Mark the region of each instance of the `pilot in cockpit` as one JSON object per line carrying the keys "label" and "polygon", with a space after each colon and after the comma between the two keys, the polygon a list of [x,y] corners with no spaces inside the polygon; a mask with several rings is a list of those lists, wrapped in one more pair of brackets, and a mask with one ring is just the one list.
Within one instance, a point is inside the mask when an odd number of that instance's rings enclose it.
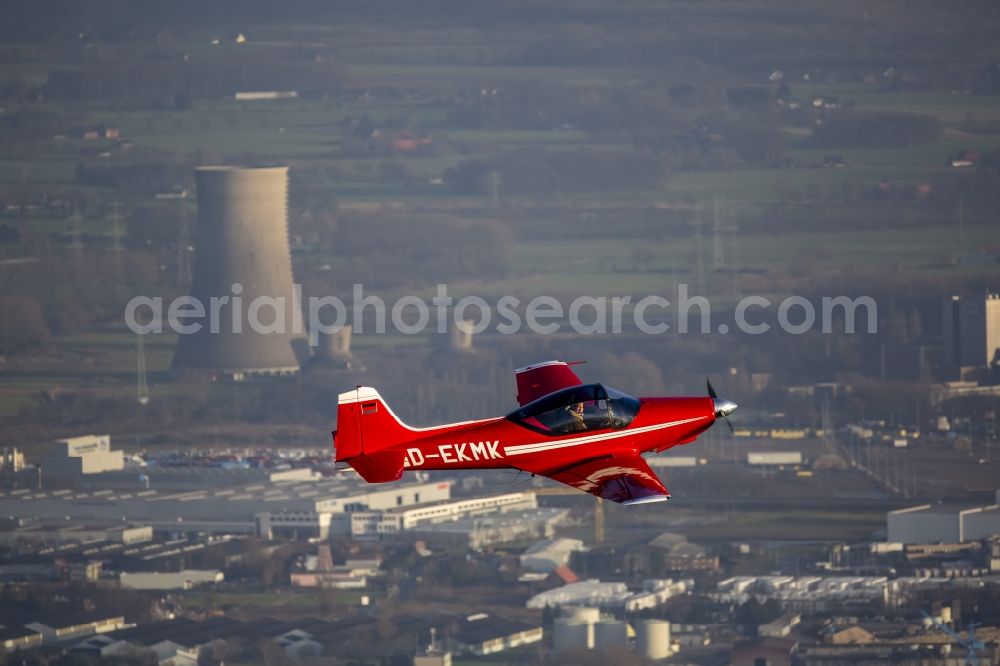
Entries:
{"label": "pilot in cockpit", "polygon": [[571,418],[569,423],[566,428],[566,432],[574,432],[586,430],[587,428],[584,412],[585,407],[584,402],[579,402],[567,407],[568,414]]}

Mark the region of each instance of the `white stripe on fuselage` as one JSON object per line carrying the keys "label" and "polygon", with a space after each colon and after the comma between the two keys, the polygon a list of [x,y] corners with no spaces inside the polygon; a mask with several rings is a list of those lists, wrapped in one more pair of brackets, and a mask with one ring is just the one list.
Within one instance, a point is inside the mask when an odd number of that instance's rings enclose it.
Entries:
{"label": "white stripe on fuselage", "polygon": [[[403,467],[419,467],[432,458],[449,464],[464,461],[496,460],[509,456],[526,455],[620,438],[629,435],[637,435],[686,424],[710,418],[710,416],[700,416],[691,418],[636,428],[625,431],[614,431],[553,441],[547,441],[504,447],[502,456],[497,449],[500,441],[438,445],[436,453],[425,453],[420,447],[408,448]],[[464,454],[464,449],[467,445],[471,446],[471,455]]]}
{"label": "white stripe on fuselage", "polygon": [[505,447],[505,454],[509,456],[529,454],[613,439],[629,435],[636,435],[685,424],[709,418],[709,416],[700,416],[681,420],[621,431],[616,431],[555,441],[539,442]]}

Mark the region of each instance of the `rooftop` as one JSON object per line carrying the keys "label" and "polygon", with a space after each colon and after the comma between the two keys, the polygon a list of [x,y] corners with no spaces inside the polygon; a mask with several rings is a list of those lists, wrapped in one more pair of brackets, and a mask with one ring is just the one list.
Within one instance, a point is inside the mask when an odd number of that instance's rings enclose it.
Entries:
{"label": "rooftop", "polygon": [[467,645],[480,644],[494,639],[506,637],[526,631],[540,628],[541,626],[497,616],[482,614],[486,616],[471,616],[472,619],[466,619],[459,624],[455,637],[458,642]]}
{"label": "rooftop", "polygon": [[40,635],[38,631],[22,626],[17,626],[15,627],[5,627],[0,630],[0,642],[24,638],[29,636]]}

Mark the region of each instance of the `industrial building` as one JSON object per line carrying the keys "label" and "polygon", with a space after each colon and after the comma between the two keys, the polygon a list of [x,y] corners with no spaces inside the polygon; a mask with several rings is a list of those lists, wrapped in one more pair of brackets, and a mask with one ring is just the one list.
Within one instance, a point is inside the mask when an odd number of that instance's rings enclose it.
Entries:
{"label": "industrial building", "polygon": [[0,492],[0,516],[32,519],[48,524],[56,520],[97,525],[120,525],[124,522],[147,525],[159,533],[249,534],[255,532],[265,537],[282,534],[304,538],[311,536],[324,538],[332,533],[348,534],[350,530],[349,512],[364,510],[379,511],[450,499],[450,482],[398,484],[381,488],[372,487],[351,476],[309,482],[283,481],[180,492],[167,492],[154,489],[135,491],[19,490]]}
{"label": "industrial building", "polygon": [[467,617],[458,623],[453,638],[456,652],[484,656],[542,641],[544,632],[542,626],[483,613],[477,613]]}
{"label": "industrial building", "polygon": [[653,469],[679,467],[697,467],[699,464],[699,459],[694,456],[680,456],[664,455],[662,456],[654,456],[647,458],[647,462]]}
{"label": "industrial building", "polygon": [[122,521],[142,526],[138,532],[126,532],[133,539],[152,532],[171,535],[196,534],[255,534],[263,538],[286,537],[294,539],[327,538],[332,535],[379,538],[405,533],[407,537],[453,542],[473,548],[518,538],[551,537],[556,526],[568,515],[565,509],[538,509],[534,493],[517,493],[450,501],[450,482],[401,484],[378,490],[350,478],[303,483],[292,481],[183,492],[148,490],[134,492],[53,490],[49,491],[17,490],[0,494],[0,516],[8,516],[7,541],[22,539],[58,543],[118,540],[109,530],[122,528]]}
{"label": "industrial building", "polygon": [[843,576],[737,576],[718,582],[716,594],[712,596],[719,602],[742,604],[752,597],[773,599],[777,600],[785,611],[796,613],[807,613],[824,612],[837,608],[855,608],[867,605],[887,603],[890,598],[890,581],[885,577]]}
{"label": "industrial building", "polygon": [[[101,581],[105,585],[117,580],[121,586],[151,589],[180,589],[190,585],[217,582],[214,570],[210,575],[199,571],[212,570],[226,557],[239,555],[245,552],[246,541],[240,538],[226,537],[199,537],[191,539],[185,538],[152,541],[128,544],[114,540],[25,547],[20,543],[9,553],[7,561],[0,566],[0,582],[56,581],[85,583]],[[159,574],[152,579],[143,579],[146,574]]]}
{"label": "industrial building", "polygon": [[476,550],[496,544],[525,539],[552,538],[557,527],[567,519],[570,510],[561,508],[537,508],[496,511],[487,515],[470,516],[450,521],[424,524],[410,530],[405,534],[410,538],[421,539],[429,543]]}
{"label": "industrial building", "polygon": [[[71,654],[103,658],[122,656],[141,656],[160,665],[195,664],[208,653],[211,647],[234,643],[273,641],[289,658],[342,656],[344,643],[372,632],[377,619],[364,613],[332,621],[309,617],[283,621],[268,617],[244,621],[222,616],[198,620],[182,617],[122,628],[69,644]],[[455,652],[481,656],[540,642],[545,634],[539,624],[505,618],[487,612],[458,617],[443,615],[428,623],[402,615],[392,619],[398,633],[426,636],[428,628],[449,629],[447,643]]]}
{"label": "industrial building", "polygon": [[600,607],[613,604],[630,594],[626,584],[622,582],[602,582],[596,579],[592,579],[562,586],[533,596],[525,605],[529,608],[544,608],[548,606],[587,606]]}
{"label": "industrial building", "polygon": [[23,626],[17,627],[6,627],[0,626],[0,647],[6,652],[29,649],[42,645],[42,636],[40,632]]}
{"label": "industrial building", "polygon": [[382,511],[357,511],[351,514],[351,534],[356,537],[367,538],[409,530],[423,523],[438,523],[500,511],[537,508],[537,499],[534,493],[519,492],[493,496],[444,502],[404,508],[392,508]]}
{"label": "industrial building", "polygon": [[66,477],[76,489],[87,489],[131,491],[153,489],[177,492],[186,490],[191,491],[207,488],[233,487],[293,480],[303,482],[319,480],[319,475],[307,468],[301,468],[277,471],[262,467],[226,466],[160,466],[154,463],[137,467],[126,462],[126,467],[121,470]]}
{"label": "industrial building", "polygon": [[692,589],[694,585],[693,580],[652,579],[644,581],[642,589],[636,592],[631,591],[624,582],[604,582],[594,579],[584,581],[573,583],[537,594],[529,599],[526,606],[530,608],[577,606],[586,606],[619,611],[634,612],[656,607],[670,598],[684,593]]}
{"label": "industrial building", "polygon": [[124,617],[112,611],[106,612],[67,613],[38,615],[34,613],[14,610],[0,609],[0,644],[5,650],[26,649],[43,646],[54,645],[96,634],[114,631],[128,626]]}
{"label": "industrial building", "polygon": [[785,637],[789,635],[794,627],[801,622],[801,615],[796,613],[785,613],[774,620],[764,624],[758,625],[757,631],[759,636],[764,636]]}
{"label": "industrial building", "polygon": [[121,471],[124,467],[124,453],[120,450],[111,450],[110,435],[85,435],[57,441],[52,454],[41,461],[41,466],[46,478],[71,479],[79,476]]}
{"label": "industrial building", "polygon": [[[292,587],[315,588],[351,589],[363,589],[367,587],[370,578],[380,577],[383,573],[380,569],[381,559],[359,560],[347,560],[344,565],[333,565],[332,560],[328,560],[328,565],[323,567],[315,566],[302,571],[292,571],[290,578]],[[329,550],[327,546],[327,556],[329,559]]]}
{"label": "industrial building", "polygon": [[769,452],[747,452],[747,464],[752,465],[777,466],[791,465],[789,466],[801,465],[803,461],[801,452],[797,451],[773,451]]}
{"label": "industrial building", "polygon": [[129,545],[151,541],[153,537],[152,528],[148,526],[120,525],[94,525],[71,521],[51,522],[45,523],[27,518],[18,519],[0,519],[0,544],[10,546],[21,543],[45,543],[49,544],[88,543],[105,541]]}
{"label": "industrial building", "polygon": [[568,565],[572,553],[586,550],[583,543],[580,539],[562,538],[542,540],[529,547],[519,558],[522,568],[532,572],[543,573],[549,573],[561,566]]}
{"label": "industrial building", "polygon": [[185,324],[203,324],[197,331],[179,336],[173,363],[175,369],[205,370],[237,380],[254,375],[275,375],[297,373],[308,352],[303,326],[301,310],[293,283],[287,219],[288,167],[248,168],[204,166],[196,170],[198,213],[196,256],[191,296],[202,306],[208,321],[185,320]]}
{"label": "industrial building", "polygon": [[24,467],[24,455],[17,448],[5,447],[0,452],[0,474],[9,474],[21,471]]}
{"label": "industrial building", "polygon": [[[538,508],[535,494],[521,492],[456,500],[451,500],[451,482],[440,481],[371,486],[352,474],[328,478],[278,473],[272,479],[237,486],[211,485],[200,489],[176,491],[157,489],[86,490],[76,489],[0,491],[0,513],[7,521],[4,537],[11,543],[19,540],[58,543],[147,539],[152,532],[174,536],[190,534],[219,535],[255,534],[265,539],[280,537],[297,539],[349,536],[364,539],[380,539],[398,535],[477,548],[512,539],[550,537],[569,512],[562,508]],[[141,531],[108,532],[135,525]]]}
{"label": "industrial building", "polygon": [[1000,504],[975,507],[944,504],[926,504],[888,512],[887,517],[887,541],[906,544],[943,543],[958,543],[986,538],[992,535],[1000,534]]}
{"label": "industrial building", "polygon": [[209,585],[223,582],[224,576],[222,572],[217,570],[189,570],[185,569],[177,572],[122,572],[119,577],[120,588],[138,590],[157,590],[161,591],[174,590],[187,590],[200,585]]}
{"label": "industrial building", "polygon": [[70,653],[102,658],[129,656],[140,656],[148,658],[150,662],[162,665],[196,664],[212,645],[226,642],[272,640],[290,657],[318,656],[359,630],[375,622],[374,618],[363,616],[353,616],[330,622],[312,618],[305,618],[284,622],[269,617],[245,622],[222,616],[196,621],[184,617],[135,626],[92,637],[71,646]]}
{"label": "industrial building", "polygon": [[254,101],[269,100],[294,99],[298,97],[298,92],[294,90],[285,90],[283,91],[238,91],[234,93],[233,98],[236,101]]}
{"label": "industrial building", "polygon": [[962,296],[955,295],[943,302],[943,343],[945,364],[950,367],[985,367],[995,360],[1000,349],[1000,293],[981,293],[976,295]]}

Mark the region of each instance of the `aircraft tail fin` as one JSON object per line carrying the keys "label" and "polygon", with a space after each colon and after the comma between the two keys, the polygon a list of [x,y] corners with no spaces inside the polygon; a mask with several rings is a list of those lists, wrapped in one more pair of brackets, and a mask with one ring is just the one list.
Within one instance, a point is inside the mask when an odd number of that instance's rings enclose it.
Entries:
{"label": "aircraft tail fin", "polygon": [[373,482],[397,480],[402,473],[404,454],[402,447],[395,449],[389,448],[414,438],[414,432],[398,419],[374,388],[361,386],[354,390],[338,395],[338,428],[334,433],[335,462],[347,462],[367,480]]}

